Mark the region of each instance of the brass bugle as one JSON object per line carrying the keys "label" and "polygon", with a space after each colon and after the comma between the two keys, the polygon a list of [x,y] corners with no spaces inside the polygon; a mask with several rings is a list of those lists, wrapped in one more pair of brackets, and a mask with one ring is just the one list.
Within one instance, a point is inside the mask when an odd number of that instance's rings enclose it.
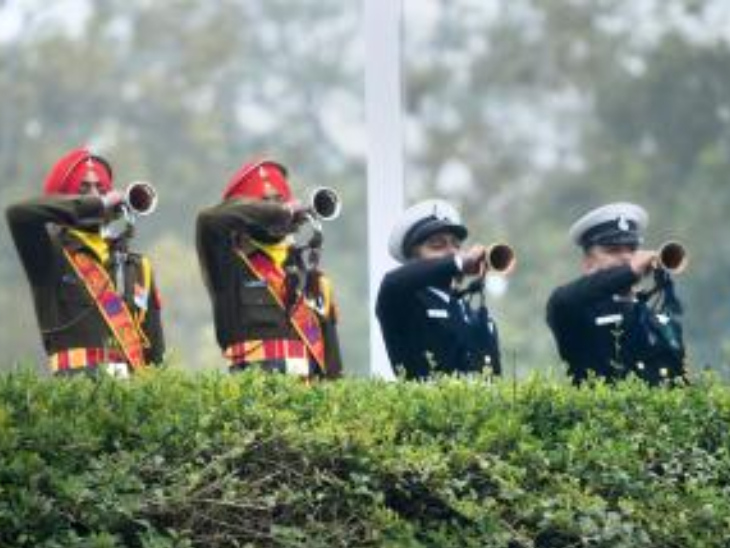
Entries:
{"label": "brass bugle", "polygon": [[336,191],[328,187],[317,187],[309,194],[309,209],[318,219],[328,221],[336,219],[340,214],[342,206],[342,202]]}
{"label": "brass bugle", "polygon": [[154,212],[156,208],[158,199],[157,191],[151,183],[144,181],[136,181],[129,184],[125,192],[125,196],[124,203],[131,213],[140,216],[145,216]]}
{"label": "brass bugle", "polygon": [[498,273],[506,275],[512,271],[516,264],[516,256],[513,248],[509,245],[505,243],[497,243],[489,246],[487,250],[486,259],[486,263],[489,270]]}
{"label": "brass bugle", "polygon": [[672,273],[680,273],[684,271],[689,263],[688,254],[684,245],[676,241],[669,241],[660,246],[658,253],[658,265],[662,268]]}

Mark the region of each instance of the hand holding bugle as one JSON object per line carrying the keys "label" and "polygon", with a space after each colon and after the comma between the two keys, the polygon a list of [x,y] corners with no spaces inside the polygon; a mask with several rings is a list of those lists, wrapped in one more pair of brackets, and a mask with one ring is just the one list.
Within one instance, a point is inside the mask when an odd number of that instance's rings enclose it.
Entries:
{"label": "hand holding bugle", "polygon": [[340,197],[335,190],[327,187],[317,187],[310,192],[305,203],[295,202],[288,204],[292,214],[292,225],[294,230],[296,230],[305,223],[309,223],[316,231],[321,231],[321,221],[330,221],[335,219],[340,215],[342,204]]}
{"label": "hand holding bugle", "polygon": [[640,249],[635,251],[630,260],[630,265],[633,271],[641,276],[645,276],[656,270],[663,270],[672,274],[677,274],[683,272],[686,268],[688,264],[688,254],[685,247],[680,243],[676,241],[668,241],[662,245],[656,250],[650,250]]}
{"label": "hand holding bugle", "polygon": [[342,206],[341,200],[336,191],[328,187],[317,187],[310,192],[306,204],[296,201],[286,204],[291,213],[291,233],[297,233],[305,224],[309,225],[311,233],[308,242],[302,247],[317,248],[322,247],[323,236],[322,221],[330,221],[336,219],[340,214]]}
{"label": "hand holding bugle", "polygon": [[105,239],[119,241],[132,237],[137,220],[141,217],[149,215],[156,209],[158,197],[156,190],[149,182],[137,181],[129,184],[125,191],[112,190],[102,197],[105,210],[105,222],[102,228],[102,234]]}

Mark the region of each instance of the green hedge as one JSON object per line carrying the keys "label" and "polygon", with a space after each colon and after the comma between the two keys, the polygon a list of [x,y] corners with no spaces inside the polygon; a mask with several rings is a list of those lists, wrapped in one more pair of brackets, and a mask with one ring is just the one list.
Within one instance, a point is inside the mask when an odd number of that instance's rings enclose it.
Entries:
{"label": "green hedge", "polygon": [[194,375],[166,371],[128,382],[47,379],[23,371],[0,376],[0,547],[221,547],[225,546],[350,547],[360,546],[425,547],[727,547],[730,543],[730,388],[706,379],[687,389],[650,389],[636,382],[581,390],[537,377],[517,384],[443,379],[433,385],[350,380],[310,387],[282,376],[249,374],[232,377],[216,374]]}

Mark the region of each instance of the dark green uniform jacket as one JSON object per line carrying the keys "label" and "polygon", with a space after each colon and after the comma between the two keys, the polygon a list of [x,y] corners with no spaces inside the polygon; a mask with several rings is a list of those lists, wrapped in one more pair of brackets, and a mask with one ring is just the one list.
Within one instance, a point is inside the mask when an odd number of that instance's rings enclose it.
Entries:
{"label": "dark green uniform jacket", "polygon": [[[233,344],[251,340],[300,339],[285,312],[273,297],[268,287],[245,264],[235,250],[239,249],[247,255],[257,250],[251,242],[251,238],[263,243],[274,243],[283,239],[292,230],[290,210],[278,204],[259,201],[232,199],[202,211],[197,219],[197,250],[204,280],[212,302],[217,340],[223,352]],[[342,367],[335,315],[322,316],[318,314],[325,346],[326,377],[336,377],[340,375]]]}
{"label": "dark green uniform jacket", "polygon": [[[33,199],[9,207],[6,213],[12,236],[32,289],[35,308],[45,350],[49,355],[72,348],[114,348],[113,336],[103,317],[63,252],[64,247],[81,250],[98,260],[92,251],[65,229],[69,227],[79,228],[99,226],[103,213],[102,201],[97,197],[91,196],[53,197]],[[142,256],[130,253],[125,268],[126,287],[125,300],[131,312],[136,316],[146,307],[142,329],[151,346],[144,351],[147,363],[158,363],[162,361],[165,347],[157,291],[153,281],[146,294],[134,296],[135,283],[143,287]],[[109,273],[110,265],[105,266]]]}

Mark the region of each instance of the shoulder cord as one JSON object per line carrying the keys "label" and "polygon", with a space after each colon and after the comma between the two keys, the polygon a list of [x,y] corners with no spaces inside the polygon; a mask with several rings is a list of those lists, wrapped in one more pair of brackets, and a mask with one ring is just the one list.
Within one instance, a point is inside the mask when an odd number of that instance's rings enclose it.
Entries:
{"label": "shoulder cord", "polygon": [[[665,270],[660,268],[654,271],[654,286],[648,290],[641,292],[637,295],[639,300],[645,303],[654,313],[666,313],[671,316],[680,316],[683,312],[683,306],[676,294],[674,286],[674,282],[669,273]],[[656,295],[656,299],[650,304],[650,300]]]}

